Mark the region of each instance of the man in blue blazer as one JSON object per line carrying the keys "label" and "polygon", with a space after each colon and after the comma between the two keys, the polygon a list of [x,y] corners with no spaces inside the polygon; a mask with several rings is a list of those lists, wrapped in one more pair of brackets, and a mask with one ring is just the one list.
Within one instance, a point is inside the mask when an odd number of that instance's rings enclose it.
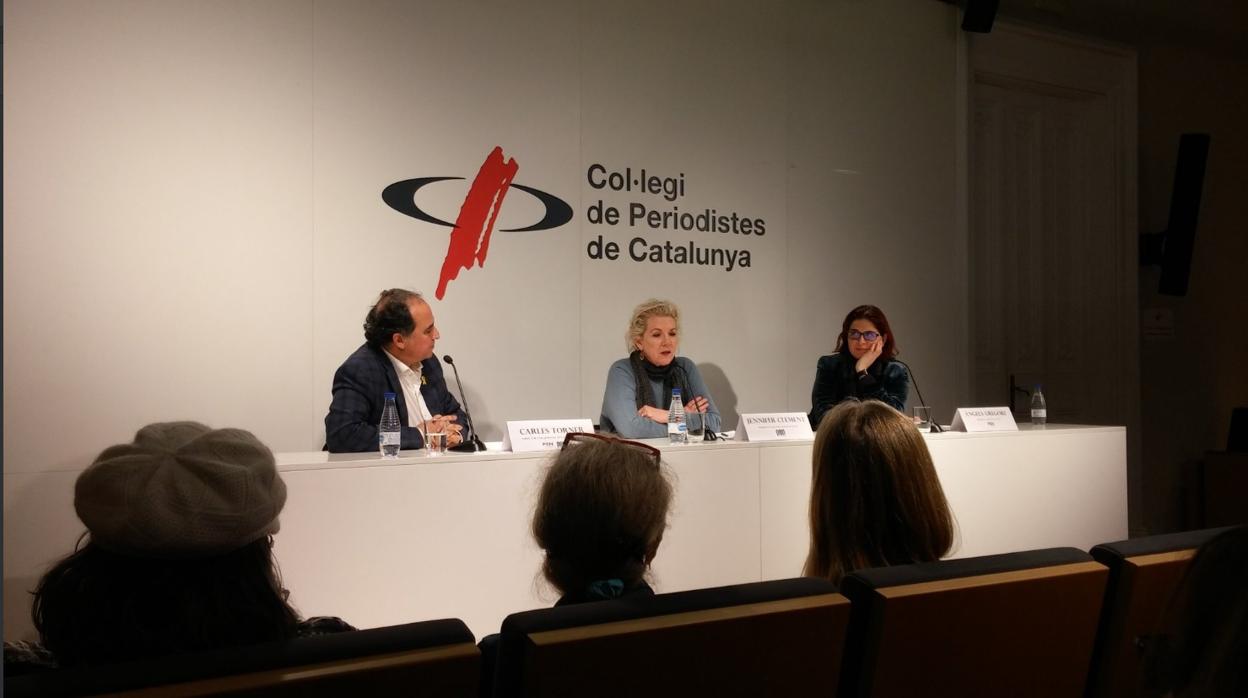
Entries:
{"label": "man in blue blazer", "polygon": [[432,310],[419,294],[402,289],[391,289],[383,292],[366,317],[364,325],[366,342],[345,360],[334,374],[331,405],[325,419],[327,451],[336,452],[365,452],[379,450],[378,427],[385,402],[384,392],[395,393],[401,427],[401,450],[418,449],[424,446],[423,433],[446,433],[449,447],[463,442],[463,425],[467,423],[460,405],[447,388],[440,363],[434,355],[434,345],[440,334],[435,326]]}

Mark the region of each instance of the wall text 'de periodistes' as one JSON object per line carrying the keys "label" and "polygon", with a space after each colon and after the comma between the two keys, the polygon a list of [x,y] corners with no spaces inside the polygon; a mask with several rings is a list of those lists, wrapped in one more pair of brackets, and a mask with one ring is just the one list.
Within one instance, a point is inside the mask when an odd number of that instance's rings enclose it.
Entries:
{"label": "wall text 'de periodistes'", "polygon": [[[600,192],[635,196],[639,199],[615,204],[598,197],[585,211],[588,224],[607,228],[646,229],[669,239],[655,241],[653,233],[637,234],[627,240],[613,239],[600,233],[588,242],[585,253],[589,259],[610,261],[628,259],[635,262],[716,267],[727,271],[752,268],[752,255],[748,246],[751,241],[766,235],[766,221],[760,217],[744,216],[740,212],[709,207],[682,210],[679,203],[686,195],[686,175],[682,172],[675,175],[657,174],[644,168],[611,168],[596,162],[586,169],[587,184]],[[673,234],[696,233],[717,236],[711,238],[673,239]]]}

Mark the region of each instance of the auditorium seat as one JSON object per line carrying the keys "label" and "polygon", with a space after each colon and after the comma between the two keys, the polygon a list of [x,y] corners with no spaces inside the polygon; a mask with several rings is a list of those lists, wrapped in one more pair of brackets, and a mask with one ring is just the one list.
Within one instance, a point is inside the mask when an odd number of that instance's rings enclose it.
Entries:
{"label": "auditorium seat", "polygon": [[1160,631],[1164,613],[1197,548],[1227,528],[1219,528],[1153,536],[1097,545],[1090,551],[1093,557],[1109,568],[1109,578],[1087,694],[1092,697],[1139,696],[1142,688],[1142,642]]}
{"label": "auditorium seat", "polygon": [[403,625],[299,638],[286,641],[173,656],[155,660],[57,670],[6,679],[4,695],[13,698],[93,695],[101,693],[135,698],[153,696],[347,696],[474,696],[478,689],[480,656],[471,633],[461,620],[434,620]]}
{"label": "auditorium seat", "polygon": [[989,556],[861,570],[844,578],[841,591],[851,600],[851,618],[842,670],[841,696],[918,696],[923,695],[1080,697],[1085,686],[1108,570],[1084,552],[1071,548],[1056,548]]}
{"label": "auditorium seat", "polygon": [[628,598],[516,613],[505,618],[497,644],[499,655],[493,695],[538,698],[555,696],[644,697],[835,695],[844,634],[849,614],[848,602],[828,580],[802,578],[755,583],[659,595],[645,598]]}

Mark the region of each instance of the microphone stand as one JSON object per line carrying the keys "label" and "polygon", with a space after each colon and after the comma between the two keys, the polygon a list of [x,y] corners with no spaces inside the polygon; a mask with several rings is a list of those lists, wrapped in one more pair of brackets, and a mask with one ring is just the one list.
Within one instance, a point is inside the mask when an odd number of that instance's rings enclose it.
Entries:
{"label": "microphone stand", "polygon": [[[904,362],[893,357],[893,360],[905,367],[911,379],[915,386],[916,392],[919,398],[921,407],[927,407],[927,403],[923,397],[912,369]],[[938,433],[943,433],[944,429],[939,424],[937,420],[933,414],[932,421],[932,431]]]}
{"label": "microphone stand", "polygon": [[448,364],[452,366],[458,388],[461,394],[465,415],[467,419],[470,438],[465,440],[459,445],[448,450],[460,452],[472,452],[485,451],[486,447],[477,434],[473,424],[465,393],[463,389],[456,365],[450,355],[444,355],[443,360]]}

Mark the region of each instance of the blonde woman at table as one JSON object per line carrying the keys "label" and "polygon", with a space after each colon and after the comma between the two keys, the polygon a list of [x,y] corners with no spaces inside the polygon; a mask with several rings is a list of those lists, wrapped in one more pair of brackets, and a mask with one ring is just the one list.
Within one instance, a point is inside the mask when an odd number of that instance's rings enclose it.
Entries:
{"label": "blonde woman at table", "polygon": [[660,438],[667,435],[668,415],[673,388],[679,388],[687,413],[699,413],[707,430],[719,431],[721,427],[720,415],[694,362],[685,357],[677,356],[679,344],[679,308],[671,301],[651,299],[637,306],[633,311],[626,334],[626,347],[630,352],[628,357],[615,362],[609,370],[600,419],[602,429],[629,438]]}
{"label": "blonde woman at table", "polygon": [[826,578],[838,584],[843,576],[857,569],[935,561],[949,554],[954,535],[953,519],[925,442],[911,421],[884,402],[848,400],[832,408],[820,422],[813,449],[813,473],[809,512],[811,540],[803,575]]}

